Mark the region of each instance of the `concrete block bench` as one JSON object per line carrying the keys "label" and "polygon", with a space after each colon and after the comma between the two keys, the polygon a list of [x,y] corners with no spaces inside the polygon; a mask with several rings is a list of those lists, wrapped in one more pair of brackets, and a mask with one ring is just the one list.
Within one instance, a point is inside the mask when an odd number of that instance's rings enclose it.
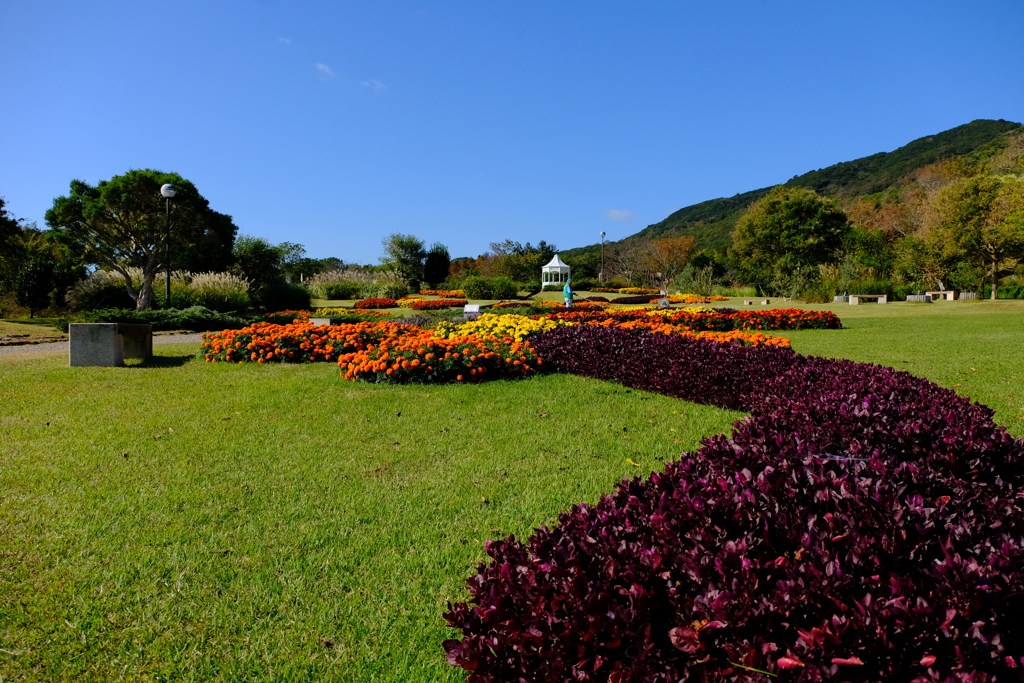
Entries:
{"label": "concrete block bench", "polygon": [[125,358],[147,359],[152,357],[152,326],[147,324],[105,323],[74,323],[69,326],[69,366],[95,366],[110,367],[123,366]]}
{"label": "concrete block bench", "polygon": [[849,295],[849,305],[859,305],[862,299],[872,300],[876,300],[878,304],[883,304],[887,303],[887,295],[859,294],[854,295]]}
{"label": "concrete block bench", "polygon": [[924,294],[931,296],[933,300],[942,299],[951,301],[956,299],[956,291],[952,290],[948,290],[946,291],[933,291],[927,292]]}
{"label": "concrete block bench", "polygon": [[770,299],[744,299],[743,301],[744,305],[752,305],[756,304],[765,305],[770,305]]}

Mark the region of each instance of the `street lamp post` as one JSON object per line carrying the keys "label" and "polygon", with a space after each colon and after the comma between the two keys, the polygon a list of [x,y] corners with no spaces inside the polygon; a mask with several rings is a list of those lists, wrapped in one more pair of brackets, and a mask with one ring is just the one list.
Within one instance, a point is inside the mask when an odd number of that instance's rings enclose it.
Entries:
{"label": "street lamp post", "polygon": [[601,261],[600,278],[602,286],[605,281],[604,272],[604,258],[605,240],[606,232],[602,231],[600,232],[601,242]]}
{"label": "street lamp post", "polygon": [[170,202],[177,192],[172,184],[163,184],[160,189],[161,195],[166,199],[165,210],[165,294],[164,308],[170,308],[171,272],[169,249],[170,247],[170,222],[169,218]]}

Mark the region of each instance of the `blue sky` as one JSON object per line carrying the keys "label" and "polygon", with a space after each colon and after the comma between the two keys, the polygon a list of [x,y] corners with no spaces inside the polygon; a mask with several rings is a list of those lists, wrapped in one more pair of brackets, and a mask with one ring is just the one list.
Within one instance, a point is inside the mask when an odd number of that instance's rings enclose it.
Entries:
{"label": "blue sky", "polygon": [[0,190],[13,214],[37,222],[74,177],[94,183],[137,167],[174,171],[192,180],[217,210],[233,216],[242,233],[305,245],[309,256],[375,264],[385,236],[398,231],[446,244],[453,256],[476,255],[505,238],[569,248],[630,235],[685,205],[783,182],[796,174],[881,151],[982,117],[1024,121],[1024,2],[1017,0],[963,2],[558,2],[331,2],[312,0],[125,1],[4,0],[0,5],[4,39],[0,44]]}

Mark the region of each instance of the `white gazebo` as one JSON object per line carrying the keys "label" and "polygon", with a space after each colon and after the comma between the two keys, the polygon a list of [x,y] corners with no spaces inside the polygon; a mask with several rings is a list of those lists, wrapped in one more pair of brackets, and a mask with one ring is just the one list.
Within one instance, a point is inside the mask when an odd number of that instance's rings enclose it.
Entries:
{"label": "white gazebo", "polygon": [[571,268],[561,260],[556,253],[552,260],[547,264],[542,267],[542,291],[546,285],[556,285],[560,286],[570,279],[570,274]]}

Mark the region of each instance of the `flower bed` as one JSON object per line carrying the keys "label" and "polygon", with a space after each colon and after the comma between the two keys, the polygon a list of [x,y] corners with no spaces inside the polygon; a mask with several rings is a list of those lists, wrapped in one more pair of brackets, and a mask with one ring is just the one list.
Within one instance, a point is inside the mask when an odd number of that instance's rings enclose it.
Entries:
{"label": "flower bed", "polygon": [[396,307],[410,307],[411,304],[418,301],[423,301],[422,297],[416,296],[407,296],[396,300]]}
{"label": "flower bed", "polygon": [[992,411],[922,379],[881,366],[802,356],[787,349],[723,344],[632,330],[579,325],[538,333],[530,339],[548,369],[604,379],[693,401],[752,412],[752,417],[736,423],[732,435],[707,438],[701,448],[646,479],[629,479],[594,506],[580,505],[562,514],[556,527],[539,529],[524,543],[511,538],[486,544],[489,560],[469,581],[470,602],[453,605],[445,617],[464,637],[444,643],[450,663],[470,671],[473,683],[519,680],[662,681],[840,681],[989,682],[1020,679],[1024,658],[1024,441],[1013,439],[991,420]]}
{"label": "flower bed", "polygon": [[399,336],[419,332],[419,328],[388,322],[360,322],[355,324],[332,326],[316,326],[309,323],[298,323],[286,325],[259,323],[237,330],[227,330],[213,334],[204,334],[201,353],[208,362],[256,363],[275,362],[302,363],[335,361],[339,354],[362,349],[379,342],[382,338]]}
{"label": "flower bed", "polygon": [[440,299],[436,300],[420,300],[411,302],[408,307],[417,310],[438,310],[448,308],[465,306],[467,303],[467,299]]}
{"label": "flower bed", "polygon": [[348,317],[369,318],[381,317],[386,318],[391,317],[388,313],[379,311],[369,310],[363,310],[359,311],[348,308],[318,308],[312,315],[307,317],[342,318]]}
{"label": "flower bed", "polygon": [[262,322],[281,325],[290,324],[296,321],[305,321],[314,314],[308,310],[284,310],[270,313],[260,316]]}
{"label": "flower bed", "polygon": [[397,306],[397,300],[388,298],[370,298],[358,301],[354,304],[354,308],[359,309],[382,308],[392,308]]}
{"label": "flower bed", "polygon": [[840,329],[842,325],[838,316],[828,311],[810,311],[799,309],[766,309],[768,310],[738,311],[731,316],[735,329],[752,330],[788,330],[811,329]]}
{"label": "flower bed", "polygon": [[509,338],[478,334],[445,338],[436,337],[430,329],[383,338],[376,344],[357,351],[340,355],[338,361],[341,377],[351,380],[387,383],[424,383],[469,382],[521,376],[540,366],[541,361],[530,344],[517,342]]}
{"label": "flower bed", "polygon": [[423,295],[436,296],[444,298],[466,298],[465,293],[461,290],[420,290],[420,294]]}
{"label": "flower bed", "polygon": [[434,329],[435,336],[450,339],[468,335],[479,334],[498,337],[507,337],[519,342],[523,341],[530,335],[538,332],[551,330],[557,327],[573,324],[569,322],[548,318],[539,318],[510,314],[498,315],[487,313],[474,320],[458,324],[445,321],[438,323]]}

